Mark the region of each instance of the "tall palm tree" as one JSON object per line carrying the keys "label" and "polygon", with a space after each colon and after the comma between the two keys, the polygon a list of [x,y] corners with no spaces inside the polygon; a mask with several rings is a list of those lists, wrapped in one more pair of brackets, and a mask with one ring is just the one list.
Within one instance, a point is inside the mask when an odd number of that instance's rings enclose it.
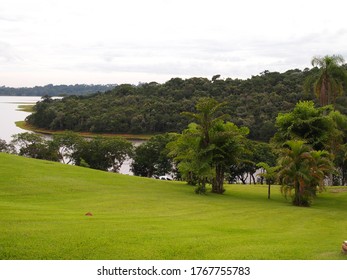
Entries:
{"label": "tall palm tree", "polygon": [[308,92],[312,90],[312,88],[318,99],[321,106],[325,106],[331,104],[335,107],[336,99],[338,96],[343,94],[343,90],[347,85],[347,72],[342,66],[344,63],[344,58],[340,55],[334,55],[330,56],[326,55],[327,56],[321,57],[317,56],[312,59],[311,63],[313,67],[318,67],[319,71],[308,77],[305,83],[305,91]]}

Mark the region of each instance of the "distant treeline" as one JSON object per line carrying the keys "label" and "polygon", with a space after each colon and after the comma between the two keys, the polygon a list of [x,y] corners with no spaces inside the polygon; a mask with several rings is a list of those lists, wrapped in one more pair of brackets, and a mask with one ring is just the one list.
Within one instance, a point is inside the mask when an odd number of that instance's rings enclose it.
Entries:
{"label": "distant treeline", "polygon": [[4,86],[0,87],[0,96],[46,96],[44,95],[53,96],[81,95],[94,93],[99,92],[104,92],[110,90],[116,86],[115,84],[99,85],[88,85],[84,84],[68,85],[56,85],[50,84],[45,86],[25,87],[18,88],[8,87]]}
{"label": "distant treeline", "polygon": [[[267,141],[275,134],[275,119],[279,112],[287,112],[293,109],[296,103],[301,100],[316,100],[315,96],[304,94],[303,85],[307,76],[318,70],[317,68],[308,69],[303,70],[295,69],[282,73],[265,71],[258,75],[245,80],[228,78],[222,80],[218,74],[211,79],[194,77],[189,79],[173,78],[162,84],[154,82],[135,85],[125,84],[119,85],[104,93],[97,93],[86,96],[72,96],[66,97],[61,100],[55,100],[47,98],[36,104],[36,112],[28,117],[28,122],[38,127],[55,130],[68,130],[93,132],[116,133],[152,134],[167,132],[181,132],[188,124],[187,118],[179,113],[186,111],[190,112],[194,111],[197,100],[203,97],[211,97],[220,102],[227,102],[223,112],[230,115],[229,120],[239,126],[247,126],[250,130],[249,138],[254,140]],[[345,95],[338,99],[337,109],[342,113],[347,113],[347,99]]]}

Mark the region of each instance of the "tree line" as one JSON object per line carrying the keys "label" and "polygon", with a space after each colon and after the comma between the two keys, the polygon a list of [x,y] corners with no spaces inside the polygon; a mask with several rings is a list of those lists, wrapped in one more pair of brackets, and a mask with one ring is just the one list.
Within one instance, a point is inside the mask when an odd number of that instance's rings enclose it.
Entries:
{"label": "tree line", "polygon": [[[245,80],[228,78],[223,80],[217,75],[211,79],[194,77],[189,79],[173,78],[165,83],[161,84],[154,82],[135,85],[126,84],[118,85],[113,89],[106,92],[84,96],[72,96],[66,97],[61,100],[53,100],[49,98],[45,98],[34,107],[36,111],[26,119],[30,124],[42,128],[56,130],[68,130],[101,133],[118,133],[151,134],[170,132],[180,132],[188,125],[189,121],[181,112],[195,112],[195,105],[200,98],[207,97],[213,98],[220,102],[226,102],[224,109],[225,113],[229,115],[228,120],[239,126],[245,126],[249,128],[249,138],[254,140],[267,141],[275,134],[275,119],[279,112],[286,112],[292,109],[299,100],[314,100],[314,94],[303,92],[303,85],[306,77],[318,71],[314,68],[302,70],[296,69],[287,71],[283,73],[265,71],[258,75]],[[339,100],[339,105],[345,100]]]}
{"label": "tree line", "polygon": [[97,85],[78,84],[72,85],[57,85],[49,84],[44,86],[26,87],[21,87],[17,88],[1,86],[0,89],[0,96],[57,96],[80,95],[91,94],[97,92],[104,92],[109,90],[115,87],[115,84]]}
{"label": "tree line", "polygon": [[[319,67],[302,70],[297,69],[289,70],[283,73],[265,71],[260,74],[245,80],[228,78],[223,80],[217,74],[211,79],[194,77],[188,79],[174,78],[162,84],[154,82],[136,85],[122,84],[104,93],[98,93],[85,96],[69,96],[59,100],[44,98],[36,104],[34,113],[27,118],[28,123],[41,128],[55,130],[72,130],[78,132],[152,134],[170,132],[180,132],[188,125],[189,120],[180,113],[196,111],[195,105],[200,98],[209,97],[226,104],[223,110],[228,116],[228,120],[239,126],[247,126],[250,131],[248,137],[253,140],[268,141],[276,131],[275,120],[278,113],[291,111],[299,100],[312,100],[319,105],[313,91],[305,91],[305,82],[308,78],[319,74]],[[336,99],[336,108],[343,113],[347,113],[347,96],[339,95]]]}

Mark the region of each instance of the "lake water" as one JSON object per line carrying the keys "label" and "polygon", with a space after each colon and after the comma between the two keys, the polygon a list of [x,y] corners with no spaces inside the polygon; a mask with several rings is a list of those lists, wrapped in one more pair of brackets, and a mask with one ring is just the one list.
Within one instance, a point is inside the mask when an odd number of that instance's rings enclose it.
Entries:
{"label": "lake water", "polygon": [[[0,138],[9,143],[12,139],[12,135],[19,133],[26,132],[26,130],[19,128],[15,125],[15,122],[24,120],[30,113],[26,112],[18,111],[18,105],[34,104],[42,98],[38,96],[0,96],[0,118],[1,122],[0,131]],[[119,173],[131,175],[133,174],[130,170],[131,159],[128,159],[122,166]],[[134,146],[140,145],[144,141],[133,141]]]}
{"label": "lake water", "polygon": [[30,96],[0,96],[0,118],[1,122],[0,131],[0,138],[8,142],[12,140],[11,136],[15,134],[25,132],[25,130],[18,128],[15,124],[16,121],[20,121],[25,119],[30,113],[26,112],[18,111],[18,106],[28,104],[34,104],[42,98],[34,95],[34,97]]}

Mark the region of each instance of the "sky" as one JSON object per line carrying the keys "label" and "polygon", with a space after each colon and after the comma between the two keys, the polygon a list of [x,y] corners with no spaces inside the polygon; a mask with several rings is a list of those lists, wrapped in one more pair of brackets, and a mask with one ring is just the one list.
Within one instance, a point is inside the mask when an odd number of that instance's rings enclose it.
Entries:
{"label": "sky", "polygon": [[249,78],[266,70],[284,72],[290,69],[311,67],[311,60],[313,56],[340,54],[347,59],[347,2],[343,0],[281,0],[111,0],[0,0],[0,86],[22,87],[41,86],[48,84],[112,84],[149,82],[154,81],[161,83],[173,78],[208,77],[218,74],[223,78]]}

